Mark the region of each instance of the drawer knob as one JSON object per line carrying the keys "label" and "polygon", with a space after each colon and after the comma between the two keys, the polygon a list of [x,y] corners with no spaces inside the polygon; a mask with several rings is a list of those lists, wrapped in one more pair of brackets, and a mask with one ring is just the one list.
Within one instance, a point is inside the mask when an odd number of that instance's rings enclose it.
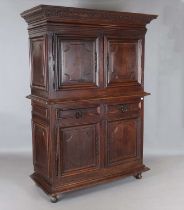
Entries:
{"label": "drawer knob", "polygon": [[123,112],[127,112],[128,110],[128,104],[124,104],[122,105],[121,106],[121,111]]}
{"label": "drawer knob", "polygon": [[75,114],[76,119],[78,119],[82,117],[82,112],[81,111],[77,111]]}

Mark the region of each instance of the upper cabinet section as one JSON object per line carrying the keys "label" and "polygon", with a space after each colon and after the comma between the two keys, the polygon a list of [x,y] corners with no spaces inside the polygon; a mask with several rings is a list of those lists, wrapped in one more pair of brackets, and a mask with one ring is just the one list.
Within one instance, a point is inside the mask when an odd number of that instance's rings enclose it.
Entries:
{"label": "upper cabinet section", "polygon": [[31,91],[32,96],[37,96],[43,99],[50,100],[70,100],[75,98],[77,100],[96,98],[102,98],[139,95],[145,95],[144,90],[144,47],[146,28],[146,24],[157,17],[156,15],[151,15],[134,13],[120,12],[64,7],[56,6],[40,5],[24,12],[20,15],[27,21],[30,40],[30,52],[32,76]]}

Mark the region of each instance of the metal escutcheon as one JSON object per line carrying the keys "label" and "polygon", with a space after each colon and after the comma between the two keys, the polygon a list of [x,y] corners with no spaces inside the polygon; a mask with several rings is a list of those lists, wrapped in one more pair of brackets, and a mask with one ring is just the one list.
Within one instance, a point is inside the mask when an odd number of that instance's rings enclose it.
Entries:
{"label": "metal escutcheon", "polygon": [[81,111],[77,111],[75,115],[76,119],[78,119],[82,117],[82,112]]}
{"label": "metal escutcheon", "polygon": [[128,110],[128,104],[124,104],[122,105],[121,106],[121,111],[123,112],[127,112]]}

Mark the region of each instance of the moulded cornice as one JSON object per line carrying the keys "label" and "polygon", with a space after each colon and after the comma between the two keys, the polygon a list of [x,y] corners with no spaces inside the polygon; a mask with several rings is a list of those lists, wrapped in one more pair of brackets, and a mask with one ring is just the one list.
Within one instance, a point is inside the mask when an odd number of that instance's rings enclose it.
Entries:
{"label": "moulded cornice", "polygon": [[144,26],[154,19],[157,18],[157,15],[153,15],[134,13],[122,12],[118,12],[102,10],[87,9],[81,8],[77,8],[58,6],[42,5],[40,5],[25,11],[20,15],[27,21],[28,24],[32,24],[39,21],[46,21],[68,23],[92,24],[98,25],[98,21],[100,25],[112,24],[113,25],[133,25]]}

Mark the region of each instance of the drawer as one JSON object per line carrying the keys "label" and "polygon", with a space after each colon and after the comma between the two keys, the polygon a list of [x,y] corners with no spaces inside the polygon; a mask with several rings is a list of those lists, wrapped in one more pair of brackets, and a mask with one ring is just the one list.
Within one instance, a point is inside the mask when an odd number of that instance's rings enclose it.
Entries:
{"label": "drawer", "polygon": [[97,106],[93,107],[86,107],[64,108],[60,108],[56,110],[57,119],[61,120],[61,123],[64,125],[77,124],[92,123],[96,122],[100,120],[100,106]]}
{"label": "drawer", "polygon": [[105,110],[107,110],[106,114],[108,118],[115,117],[117,118],[129,116],[130,117],[139,114],[141,109],[141,102],[139,101],[135,101],[137,102],[126,102],[115,104],[113,104],[107,105],[107,109]]}

